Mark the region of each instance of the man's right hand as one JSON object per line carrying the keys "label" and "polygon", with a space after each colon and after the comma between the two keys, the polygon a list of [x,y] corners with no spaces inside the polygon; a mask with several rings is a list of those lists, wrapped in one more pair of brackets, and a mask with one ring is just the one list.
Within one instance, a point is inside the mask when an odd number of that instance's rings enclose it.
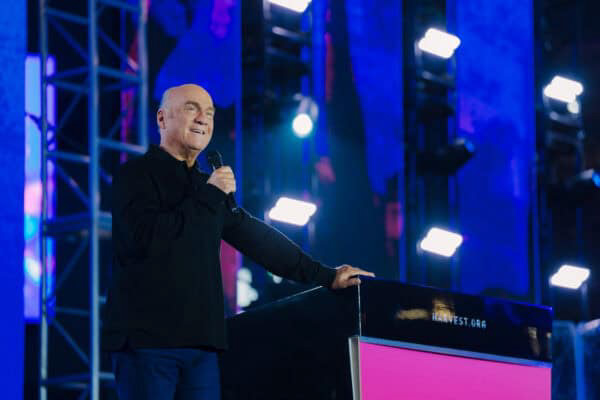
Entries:
{"label": "man's right hand", "polygon": [[236,183],[235,178],[233,172],[229,166],[223,166],[213,171],[208,180],[207,179],[207,183],[215,186],[225,193],[228,194],[236,191]]}

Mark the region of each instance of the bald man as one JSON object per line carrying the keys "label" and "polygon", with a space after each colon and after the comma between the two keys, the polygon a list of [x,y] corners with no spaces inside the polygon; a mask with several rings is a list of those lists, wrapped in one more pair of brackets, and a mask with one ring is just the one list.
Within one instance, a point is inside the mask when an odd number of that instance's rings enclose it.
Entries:
{"label": "bald man", "polygon": [[306,283],[314,283],[335,289],[360,284],[359,275],[374,275],[348,265],[329,268],[314,260],[281,233],[241,209],[234,214],[225,202],[226,196],[236,190],[235,177],[230,167],[224,166],[207,175],[199,169],[196,159],[209,143],[213,135],[215,108],[208,92],[197,85],[187,84],[166,90],[156,117],[161,139],[160,146],[151,146],[147,153],[122,165],[113,182],[113,233],[114,255],[113,282],[109,292],[103,328],[103,347],[111,353],[119,398],[123,400],[199,400],[220,399],[219,376],[216,353],[227,349],[219,251],[221,238],[276,275]]}

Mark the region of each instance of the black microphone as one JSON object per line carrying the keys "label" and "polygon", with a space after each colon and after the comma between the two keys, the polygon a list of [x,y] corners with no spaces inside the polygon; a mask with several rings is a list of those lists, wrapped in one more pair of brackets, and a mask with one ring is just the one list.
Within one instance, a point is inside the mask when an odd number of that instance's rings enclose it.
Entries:
{"label": "black microphone", "polygon": [[[206,159],[213,169],[213,171],[223,166],[222,156],[219,152],[215,150],[207,151]],[[233,191],[227,195],[226,202],[227,206],[230,208],[233,213],[239,212]]]}

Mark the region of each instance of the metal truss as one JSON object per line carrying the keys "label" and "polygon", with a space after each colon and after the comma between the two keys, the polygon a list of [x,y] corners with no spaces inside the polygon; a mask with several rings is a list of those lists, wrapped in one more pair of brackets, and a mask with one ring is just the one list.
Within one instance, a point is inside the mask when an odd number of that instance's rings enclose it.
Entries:
{"label": "metal truss", "polygon": [[[307,99],[320,105],[319,101],[324,102],[324,89],[318,92],[319,97],[315,99],[314,76],[313,72],[315,55],[313,10],[316,2],[324,10],[324,2],[320,0],[313,0],[303,12],[295,12],[275,4],[268,0],[252,0],[242,4],[242,25],[244,45],[242,55],[243,67],[242,92],[245,100],[245,130],[254,140],[247,143],[247,151],[254,153],[258,151],[270,154],[263,159],[272,160],[271,155],[280,149],[285,138],[272,133],[299,105],[302,99]],[[282,179],[278,175],[284,166],[274,161],[266,161],[269,165],[262,171],[248,169],[249,173],[255,175],[247,181],[262,182],[263,201],[270,202],[273,194],[285,190],[281,186]],[[315,160],[303,161],[299,160],[298,154],[285,153],[286,165],[294,165],[302,177],[302,181],[295,184],[314,190],[310,164]],[[320,56],[321,66],[324,70],[324,45],[321,39]],[[314,148],[313,136],[303,139],[310,143],[311,153]],[[324,72],[319,71],[320,83],[324,86]],[[320,24],[320,36],[324,36],[324,24]],[[261,143],[256,150],[252,147],[256,143]],[[266,204],[262,204],[258,207],[263,208]]]}
{"label": "metal truss", "polygon": [[[113,373],[101,371],[100,354],[100,308],[104,301],[100,294],[100,277],[101,241],[111,237],[111,213],[101,209],[101,185],[110,185],[112,177],[101,165],[103,155],[107,157],[109,152],[136,154],[143,153],[147,147],[147,77],[146,34],[147,0],[140,0],[136,3],[124,0],[88,0],[85,15],[79,10],[86,2],[52,2],[48,0],[40,0],[41,104],[41,117],[39,121],[42,141],[42,161],[41,165],[42,197],[40,364],[40,400],[44,400],[63,390],[80,391],[79,398],[100,399],[101,384],[113,382]],[[59,192],[57,209],[62,215],[52,216],[48,213],[49,191],[48,168],[53,168],[57,176],[80,202],[82,211],[75,210],[73,204],[60,205],[63,197]],[[47,238],[68,242],[75,248],[68,262],[58,262],[56,266],[56,284],[50,289],[48,280],[49,262],[46,246]],[[82,361],[73,368],[84,367],[74,373],[53,375],[53,365],[58,358],[65,358],[67,354],[54,354],[49,341],[50,334],[55,335]],[[85,291],[88,298],[75,306],[64,305],[61,296],[77,269],[87,269],[89,290]],[[60,40],[58,49],[55,53],[58,68],[65,63],[61,62],[62,49],[68,49],[79,56],[80,66],[56,71],[51,77],[47,75],[46,61],[49,55],[49,41]],[[55,127],[48,123],[49,112],[46,95],[49,84],[55,87],[58,98],[69,99],[66,107],[58,112],[59,117]],[[101,126],[100,106],[107,98],[122,106],[111,128],[105,131]],[[134,140],[114,139],[124,120],[133,111],[137,119],[137,134]],[[68,121],[76,115],[79,121],[86,119],[75,111],[87,99],[87,144],[83,134],[79,134]],[[136,37],[137,57],[128,56],[128,34]],[[120,40],[114,40],[115,34],[111,29],[116,20],[111,15],[120,15]],[[137,99],[127,104],[123,103],[123,93],[133,93]],[[71,328],[78,324],[80,332],[88,333],[87,338],[72,332]],[[109,19],[111,27],[103,27],[101,22]],[[108,61],[101,63],[101,56],[109,53]],[[128,33],[125,23],[130,21],[132,26]],[[69,325],[66,319],[78,321]],[[81,138],[85,144],[77,143]]]}
{"label": "metal truss", "polygon": [[590,381],[589,377],[594,376],[592,371],[595,366],[596,355],[598,351],[600,342],[600,319],[576,324],[570,321],[559,320],[553,321],[553,365],[552,394],[558,398],[571,398],[577,400],[583,400],[594,397],[594,391],[598,386],[595,381]]}
{"label": "metal truss", "polygon": [[[313,42],[315,38],[314,19],[315,10],[324,14],[324,2],[313,0],[302,13],[294,13],[275,5],[269,0],[262,0],[264,43],[264,84],[265,98],[271,107],[285,109],[285,104],[295,104],[294,97],[298,103],[307,98],[311,104],[318,104],[320,99],[321,113],[324,109],[324,91],[321,98],[315,99],[315,68],[324,76],[324,70],[318,68],[324,68],[324,51],[321,66],[315,65],[315,47]],[[318,197],[318,180],[313,172],[316,159],[314,133],[307,137],[309,153],[308,159],[300,160],[299,152],[286,154],[286,164],[293,165],[302,178],[297,184],[296,189],[308,189],[313,197]],[[305,234],[296,239],[305,251],[309,251],[314,242],[315,227],[314,218],[308,222]],[[284,192],[287,188],[276,183],[282,181],[275,173],[265,179],[265,189],[270,189],[271,193]],[[286,138],[279,135],[275,137],[267,135],[266,142],[271,154],[275,148],[282,148]],[[270,165],[270,171],[280,171],[284,165]],[[270,222],[269,215],[265,213],[265,220]],[[324,24],[320,33],[324,36]],[[263,159],[271,159],[268,153]],[[324,83],[324,77],[319,83]],[[280,71],[287,71],[283,75]],[[318,126],[318,120],[314,124]]]}
{"label": "metal truss", "polygon": [[444,275],[430,273],[440,269],[435,267],[436,260],[420,256],[415,250],[431,220],[442,221],[451,226],[457,224],[458,208],[456,195],[458,182],[454,173],[433,173],[422,165],[422,160],[439,149],[446,147],[456,136],[456,95],[455,84],[456,60],[454,56],[441,68],[431,68],[424,60],[424,55],[416,43],[429,25],[446,26],[445,3],[439,0],[415,1],[411,0],[405,3],[404,53],[405,95],[405,144],[410,150],[406,152],[405,164],[406,228],[406,266],[401,266],[400,279],[415,283],[457,289],[458,281],[458,267],[456,257],[451,260],[450,274]]}

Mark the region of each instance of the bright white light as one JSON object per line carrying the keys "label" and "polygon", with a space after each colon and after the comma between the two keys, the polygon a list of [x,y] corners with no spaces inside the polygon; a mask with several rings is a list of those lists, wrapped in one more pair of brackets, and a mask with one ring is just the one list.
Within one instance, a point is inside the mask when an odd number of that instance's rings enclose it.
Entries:
{"label": "bright white light", "polygon": [[451,257],[455,253],[456,249],[460,246],[463,240],[462,235],[434,227],[429,230],[425,238],[419,243],[419,247],[423,250],[447,257]]}
{"label": "bright white light", "polygon": [[289,9],[296,12],[301,13],[305,11],[309,4],[310,4],[311,0],[268,0],[273,4]]}
{"label": "bright white light", "polygon": [[564,91],[564,90],[557,86],[552,86],[554,85],[550,84],[545,87],[543,92],[545,96],[550,98],[568,103],[576,102],[576,95],[572,92],[568,91]]}
{"label": "bright white light", "polygon": [[543,92],[545,96],[551,98],[568,103],[572,103],[576,101],[577,96],[578,96],[583,92],[583,88],[582,84],[576,81],[565,78],[560,76],[556,76],[552,79],[551,83],[544,88]]}
{"label": "bright white light", "polygon": [[41,277],[41,266],[39,260],[31,257],[25,256],[24,259],[25,270],[28,277],[30,277],[35,284],[39,284]]}
{"label": "bright white light", "polygon": [[578,102],[577,101],[573,101],[569,103],[568,102],[567,108],[570,113],[574,114],[578,114],[580,111],[580,106]]}
{"label": "bright white light", "polygon": [[434,28],[430,28],[426,32],[424,37],[418,41],[418,46],[421,50],[446,59],[451,57],[460,44],[460,39],[456,36]]}
{"label": "bright white light", "polygon": [[555,76],[551,82],[551,85],[556,86],[566,91],[572,92],[578,96],[583,92],[583,88],[582,84],[576,81],[558,76]]}
{"label": "bright white light", "polygon": [[272,274],[271,275],[271,276],[273,280],[274,283],[277,284],[281,283],[283,280],[283,278],[279,276]]}
{"label": "bright white light", "polygon": [[285,197],[281,197],[276,203],[275,207],[270,210],[268,215],[270,219],[288,223],[300,226],[306,225],[312,215],[316,212],[317,208],[315,204]]}
{"label": "bright white light", "polygon": [[258,292],[251,286],[252,280],[252,274],[250,270],[242,267],[238,270],[237,277],[237,290],[236,294],[238,307],[246,307],[254,301],[258,299]]}
{"label": "bright white light", "polygon": [[588,268],[584,268],[565,264],[551,277],[550,281],[551,285],[563,287],[571,289],[578,289],[585,280],[587,280],[590,274],[590,270]]}
{"label": "bright white light", "polygon": [[299,113],[294,119],[292,125],[293,130],[297,136],[303,138],[309,135],[313,128],[313,122],[309,115],[303,113]]}

